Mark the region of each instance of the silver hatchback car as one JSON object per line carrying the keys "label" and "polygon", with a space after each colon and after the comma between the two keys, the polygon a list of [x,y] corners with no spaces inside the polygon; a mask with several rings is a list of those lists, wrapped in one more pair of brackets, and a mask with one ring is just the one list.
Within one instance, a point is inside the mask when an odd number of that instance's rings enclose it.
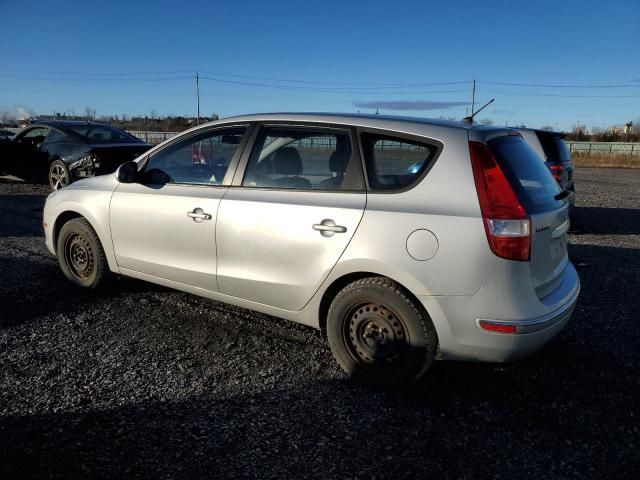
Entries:
{"label": "silver hatchback car", "polygon": [[352,377],[381,386],[416,381],[437,358],[501,362],[533,352],[558,333],[571,317],[580,289],[577,273],[567,256],[568,204],[552,175],[516,130],[410,118],[320,114],[265,114],[230,118],[193,128],[121,166],[115,174],[82,180],[48,196],[44,211],[45,242],[69,280],[82,287],[96,288],[110,272],[137,278],[315,327],[325,334],[338,363]]}

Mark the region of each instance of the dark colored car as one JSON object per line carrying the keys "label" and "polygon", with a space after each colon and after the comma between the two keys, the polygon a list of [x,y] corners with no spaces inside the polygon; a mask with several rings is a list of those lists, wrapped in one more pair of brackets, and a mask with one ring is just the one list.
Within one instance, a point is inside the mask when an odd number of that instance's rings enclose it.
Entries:
{"label": "dark colored car", "polygon": [[567,196],[570,206],[573,206],[575,202],[575,188],[573,180],[573,166],[570,152],[564,140],[564,134],[558,132],[543,130],[520,128],[518,130],[529,144],[543,160],[555,179],[563,190],[567,192]]}
{"label": "dark colored car", "polygon": [[95,122],[73,121],[42,121],[34,123],[17,134],[9,141],[0,143],[0,172],[7,173],[33,181],[47,181],[54,191],[79,179],[114,172],[119,165],[135,158],[152,147],[124,131],[111,126]]}

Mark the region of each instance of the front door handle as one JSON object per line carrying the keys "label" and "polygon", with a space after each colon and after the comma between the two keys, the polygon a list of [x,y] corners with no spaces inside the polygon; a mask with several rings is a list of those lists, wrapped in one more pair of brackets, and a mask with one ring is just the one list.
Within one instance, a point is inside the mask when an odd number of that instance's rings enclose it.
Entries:
{"label": "front door handle", "polygon": [[202,208],[195,208],[192,212],[187,212],[187,216],[193,219],[195,223],[200,223],[204,220],[211,220],[212,216],[209,214],[204,212]]}
{"label": "front door handle", "polygon": [[340,225],[336,225],[332,219],[324,219],[321,223],[313,225],[313,229],[319,231],[323,236],[327,237],[331,237],[335,233],[345,233],[348,229],[345,227]]}

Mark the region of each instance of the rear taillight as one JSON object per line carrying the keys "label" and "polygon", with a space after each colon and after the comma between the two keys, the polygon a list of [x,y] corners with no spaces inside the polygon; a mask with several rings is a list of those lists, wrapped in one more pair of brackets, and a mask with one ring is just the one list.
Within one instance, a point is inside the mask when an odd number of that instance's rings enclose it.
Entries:
{"label": "rear taillight", "polygon": [[499,166],[489,148],[484,143],[469,141],[471,160],[475,183],[489,245],[494,254],[505,259],[525,261],[530,260],[530,248],[531,242],[530,221],[524,209],[517,198],[508,180]]}
{"label": "rear taillight", "polygon": [[548,164],[547,166],[555,180],[559,182],[561,180],[564,169],[563,165],[559,164]]}

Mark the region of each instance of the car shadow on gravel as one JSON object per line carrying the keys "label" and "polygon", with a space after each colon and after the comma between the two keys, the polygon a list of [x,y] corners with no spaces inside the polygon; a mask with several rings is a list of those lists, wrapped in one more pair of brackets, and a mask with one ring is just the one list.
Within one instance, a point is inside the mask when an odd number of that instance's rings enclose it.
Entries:
{"label": "car shadow on gravel", "polygon": [[96,291],[89,291],[77,287],[64,277],[55,258],[50,255],[30,252],[24,255],[9,257],[0,256],[0,329],[36,319],[45,315],[68,314],[72,315],[78,312],[91,310],[117,302],[123,296],[135,296],[136,294],[169,291],[164,287],[132,279],[113,277],[105,287]]}
{"label": "car shadow on gravel", "polygon": [[[613,405],[611,398],[598,398],[601,389],[611,386],[607,380],[593,392],[571,380],[572,368],[556,382],[533,366],[517,372],[463,364],[440,364],[413,390],[401,392],[375,392],[342,380],[330,380],[291,388],[217,398],[202,396],[170,401],[152,401],[92,411],[48,413],[40,415],[0,417],[0,472],[3,478],[448,478],[513,478],[525,471],[529,478],[573,477],[580,478],[604,475],[609,478],[623,478],[638,460],[629,444],[614,445],[600,439],[613,433],[626,440],[632,426],[623,422],[627,407]],[[602,409],[608,413],[607,426],[591,432],[594,421],[601,422]],[[548,364],[556,369],[568,367]]]}
{"label": "car shadow on gravel", "polygon": [[582,234],[592,234],[605,235],[609,234],[618,235],[640,235],[640,209],[618,208],[588,207],[575,207],[571,213],[571,233],[579,235]]}

